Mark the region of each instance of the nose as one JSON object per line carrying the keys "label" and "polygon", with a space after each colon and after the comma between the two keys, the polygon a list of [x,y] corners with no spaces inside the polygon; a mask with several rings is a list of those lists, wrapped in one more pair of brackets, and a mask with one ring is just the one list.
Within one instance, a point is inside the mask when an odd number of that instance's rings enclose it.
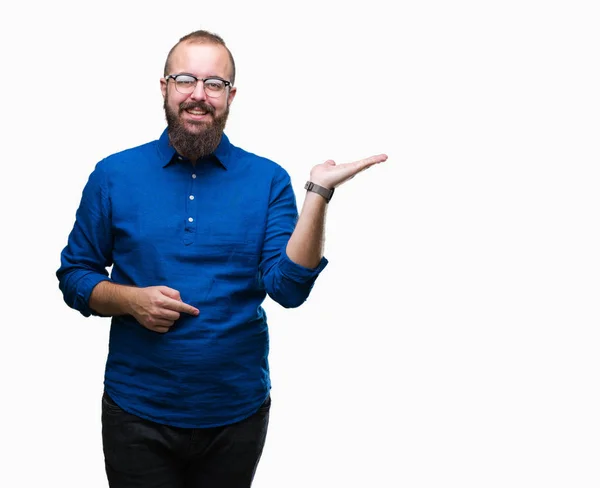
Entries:
{"label": "nose", "polygon": [[190,98],[197,101],[197,100],[201,100],[203,101],[207,99],[206,95],[203,82],[199,79],[194,90],[190,95]]}

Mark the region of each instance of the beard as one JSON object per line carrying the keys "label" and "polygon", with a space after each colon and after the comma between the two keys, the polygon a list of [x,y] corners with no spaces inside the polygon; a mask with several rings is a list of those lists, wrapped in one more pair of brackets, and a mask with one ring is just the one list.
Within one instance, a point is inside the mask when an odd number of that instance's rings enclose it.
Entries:
{"label": "beard", "polygon": [[[165,97],[163,106],[168,126],[168,133],[171,144],[179,154],[189,159],[193,162],[214,152],[219,144],[224,130],[229,113],[229,106],[227,106],[223,114],[215,117],[215,109],[211,106],[202,101],[184,103],[180,104],[178,113],[175,113],[168,105],[168,97]],[[197,127],[197,131],[191,131],[187,129],[181,118],[182,113],[186,110],[196,108],[201,110],[212,116],[212,122],[209,121],[187,122]]]}

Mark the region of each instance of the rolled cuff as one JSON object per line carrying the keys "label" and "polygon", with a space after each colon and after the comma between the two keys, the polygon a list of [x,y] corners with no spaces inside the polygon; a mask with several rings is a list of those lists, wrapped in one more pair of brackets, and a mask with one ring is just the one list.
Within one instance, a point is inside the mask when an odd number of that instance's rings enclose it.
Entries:
{"label": "rolled cuff", "polygon": [[283,251],[279,265],[280,272],[287,278],[292,281],[303,284],[313,282],[320,273],[328,264],[328,260],[323,256],[316,268],[307,268],[292,261]]}
{"label": "rolled cuff", "polygon": [[81,314],[87,317],[91,315],[98,316],[102,316],[99,314],[90,308],[89,301],[91,294],[97,284],[103,281],[110,281],[108,277],[102,274],[90,273],[80,279],[77,285],[76,297],[75,299],[74,308],[78,310]]}

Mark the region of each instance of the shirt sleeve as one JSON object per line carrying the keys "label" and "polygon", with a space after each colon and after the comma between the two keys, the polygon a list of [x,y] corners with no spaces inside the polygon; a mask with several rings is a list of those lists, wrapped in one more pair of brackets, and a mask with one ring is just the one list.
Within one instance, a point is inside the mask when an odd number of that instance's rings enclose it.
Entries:
{"label": "shirt sleeve", "polygon": [[99,315],[89,307],[89,300],[92,290],[98,283],[109,279],[107,268],[112,265],[112,238],[110,218],[111,214],[105,166],[100,162],[96,166],[84,188],[79,206],[76,214],[74,226],[68,237],[67,245],[61,253],[61,264],[56,273],[64,300],[70,307],[76,309],[84,316]]}
{"label": "shirt sleeve", "polygon": [[289,176],[283,169],[282,174],[273,180],[261,262],[261,273],[264,286],[268,295],[275,301],[286,308],[298,307],[306,301],[318,276],[328,263],[326,258],[322,257],[318,266],[313,269],[304,267],[292,261],[286,254],[286,247],[298,219],[298,212],[295,197]]}

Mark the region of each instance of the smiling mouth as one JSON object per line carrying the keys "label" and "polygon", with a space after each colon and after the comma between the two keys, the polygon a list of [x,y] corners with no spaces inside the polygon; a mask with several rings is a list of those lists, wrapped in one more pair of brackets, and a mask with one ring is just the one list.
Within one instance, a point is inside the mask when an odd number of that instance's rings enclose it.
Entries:
{"label": "smiling mouth", "polygon": [[196,116],[200,116],[208,114],[208,112],[202,110],[196,109],[187,109],[186,112],[192,115]]}

